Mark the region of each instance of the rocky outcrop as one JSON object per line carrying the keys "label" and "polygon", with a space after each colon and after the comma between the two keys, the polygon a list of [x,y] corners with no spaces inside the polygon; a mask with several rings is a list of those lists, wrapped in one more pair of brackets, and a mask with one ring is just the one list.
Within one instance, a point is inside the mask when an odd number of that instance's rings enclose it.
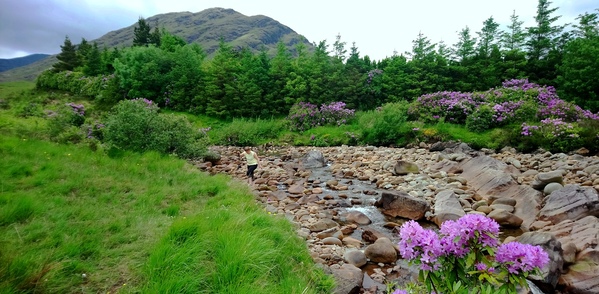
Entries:
{"label": "rocky outcrop", "polygon": [[599,216],[599,193],[593,187],[583,187],[575,185],[567,185],[567,186],[555,191],[544,199],[543,207],[539,212],[538,219],[543,220],[550,221],[555,224],[565,220],[577,220],[590,215]]}
{"label": "rocky outcrop", "polygon": [[[467,179],[469,186],[473,188],[482,198],[487,198],[494,197],[495,199],[506,198],[510,198],[516,201],[515,209],[513,214],[522,220],[521,226],[525,231],[529,230],[530,226],[536,219],[536,215],[540,208],[540,204],[542,200],[542,193],[529,186],[519,184],[514,178],[519,172],[512,173],[505,170],[510,170],[507,164],[489,156],[477,156],[463,161],[459,164],[463,171],[461,176]],[[502,212],[502,217],[511,217]]]}
{"label": "rocky outcrop", "polygon": [[556,225],[548,226],[539,231],[552,234],[562,245],[562,249],[570,248],[567,253],[565,249],[563,255],[566,264],[563,269],[563,274],[559,278],[558,287],[562,288],[569,293],[599,293],[599,252],[599,218],[592,216],[588,216],[578,220],[565,220]]}

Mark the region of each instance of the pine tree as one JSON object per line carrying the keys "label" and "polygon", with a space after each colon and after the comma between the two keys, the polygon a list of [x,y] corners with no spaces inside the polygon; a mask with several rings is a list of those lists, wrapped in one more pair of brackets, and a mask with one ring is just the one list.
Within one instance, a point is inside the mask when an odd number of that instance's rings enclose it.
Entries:
{"label": "pine tree", "polygon": [[101,54],[99,50],[96,42],[94,42],[93,45],[87,54],[86,62],[83,67],[83,71],[86,76],[96,76],[102,74],[102,67],[103,63]]}
{"label": "pine tree", "polygon": [[454,54],[457,60],[462,63],[465,63],[474,55],[475,51],[476,38],[474,38],[471,36],[469,27],[466,27],[459,32],[459,40],[454,46]]}
{"label": "pine tree", "polygon": [[71,71],[77,67],[79,63],[76,47],[74,46],[68,36],[66,35],[64,43],[61,47],[61,52],[56,56],[59,62],[53,65],[53,69],[55,72],[66,71]]}
{"label": "pine tree", "polygon": [[526,43],[528,51],[529,60],[537,61],[547,57],[550,50],[554,48],[556,38],[560,35],[564,28],[564,26],[553,26],[551,25],[561,17],[559,16],[552,17],[551,15],[559,8],[549,8],[551,2],[547,0],[539,0],[537,11],[535,18],[537,26],[527,28],[529,38]]}
{"label": "pine tree", "polygon": [[520,50],[525,40],[525,33],[522,27],[523,21],[519,21],[517,14],[516,16],[515,9],[510,17],[510,24],[507,26],[508,30],[502,34],[501,42],[503,47],[508,51],[516,50]]}
{"label": "pine tree", "polygon": [[491,52],[496,45],[497,47],[497,42],[501,33],[499,29],[499,24],[491,17],[483,22],[483,27],[480,32],[477,32],[479,41],[478,46],[478,55],[482,58],[487,58],[490,56]]}
{"label": "pine tree", "polygon": [[147,45],[151,43],[151,28],[147,22],[141,16],[138,20],[138,26],[134,28],[134,35],[133,46],[149,46]]}

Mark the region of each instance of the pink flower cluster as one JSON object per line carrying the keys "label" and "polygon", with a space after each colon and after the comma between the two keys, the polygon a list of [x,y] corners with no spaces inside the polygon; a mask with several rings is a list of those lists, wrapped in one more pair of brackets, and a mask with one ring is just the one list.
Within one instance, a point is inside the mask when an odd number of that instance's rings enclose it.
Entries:
{"label": "pink flower cluster", "polygon": [[[438,234],[431,230],[424,229],[416,222],[412,220],[401,226],[399,232],[400,240],[398,244],[401,256],[405,259],[419,262],[421,270],[429,271],[440,269],[443,265],[441,259],[450,256],[463,258],[475,248],[481,249],[478,251],[494,252],[486,249],[497,249],[495,259],[497,266],[507,268],[510,273],[521,273],[530,271],[536,268],[540,268],[549,262],[548,255],[541,247],[515,242],[500,245],[498,240],[499,226],[497,222],[485,216],[474,214],[468,214],[455,221],[449,220],[443,223]],[[480,262],[475,267],[480,271],[494,272],[495,268]]]}
{"label": "pink flower cluster", "polygon": [[66,105],[71,107],[74,113],[78,115],[83,116],[85,115],[84,105],[80,104],[76,104],[71,102],[69,103],[66,104]]}
{"label": "pink flower cluster", "polygon": [[541,247],[528,244],[524,244],[517,242],[509,242],[498,247],[495,256],[496,262],[504,264],[509,273],[516,274],[528,272],[536,268],[541,268],[546,265],[549,261],[548,255]]}

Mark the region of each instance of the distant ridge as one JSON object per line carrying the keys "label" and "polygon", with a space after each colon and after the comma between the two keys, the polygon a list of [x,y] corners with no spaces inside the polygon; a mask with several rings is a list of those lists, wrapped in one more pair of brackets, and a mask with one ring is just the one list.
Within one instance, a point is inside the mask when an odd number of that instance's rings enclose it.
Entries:
{"label": "distant ridge", "polygon": [[[210,57],[216,52],[221,38],[235,48],[250,48],[254,53],[264,49],[269,55],[274,56],[279,40],[283,42],[291,52],[295,52],[295,46],[300,42],[305,43],[309,51],[314,47],[305,37],[297,33],[290,28],[269,17],[261,15],[246,16],[232,9],[218,8],[211,8],[196,13],[188,12],[178,12],[159,14],[145,19],[152,28],[163,28],[171,33],[180,37],[190,43],[198,43]],[[16,68],[0,73],[0,82],[23,80],[33,80],[43,71],[56,62],[56,54],[42,61],[40,61]],[[110,32],[95,40],[87,40],[91,43],[96,42],[100,48],[129,47],[133,42],[134,32],[137,22],[130,26]]]}
{"label": "distant ridge", "polygon": [[45,58],[49,56],[51,56],[47,54],[33,54],[27,56],[9,59],[0,59],[0,72],[3,72],[11,69],[20,67],[28,65]]}

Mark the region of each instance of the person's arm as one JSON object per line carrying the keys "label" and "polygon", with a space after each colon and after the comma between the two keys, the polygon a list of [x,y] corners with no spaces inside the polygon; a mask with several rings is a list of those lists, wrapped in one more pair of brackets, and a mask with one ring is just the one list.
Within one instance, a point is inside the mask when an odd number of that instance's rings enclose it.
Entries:
{"label": "person's arm", "polygon": [[254,157],[257,161],[258,165],[258,167],[261,167],[260,159],[257,154],[257,153],[254,152]]}

